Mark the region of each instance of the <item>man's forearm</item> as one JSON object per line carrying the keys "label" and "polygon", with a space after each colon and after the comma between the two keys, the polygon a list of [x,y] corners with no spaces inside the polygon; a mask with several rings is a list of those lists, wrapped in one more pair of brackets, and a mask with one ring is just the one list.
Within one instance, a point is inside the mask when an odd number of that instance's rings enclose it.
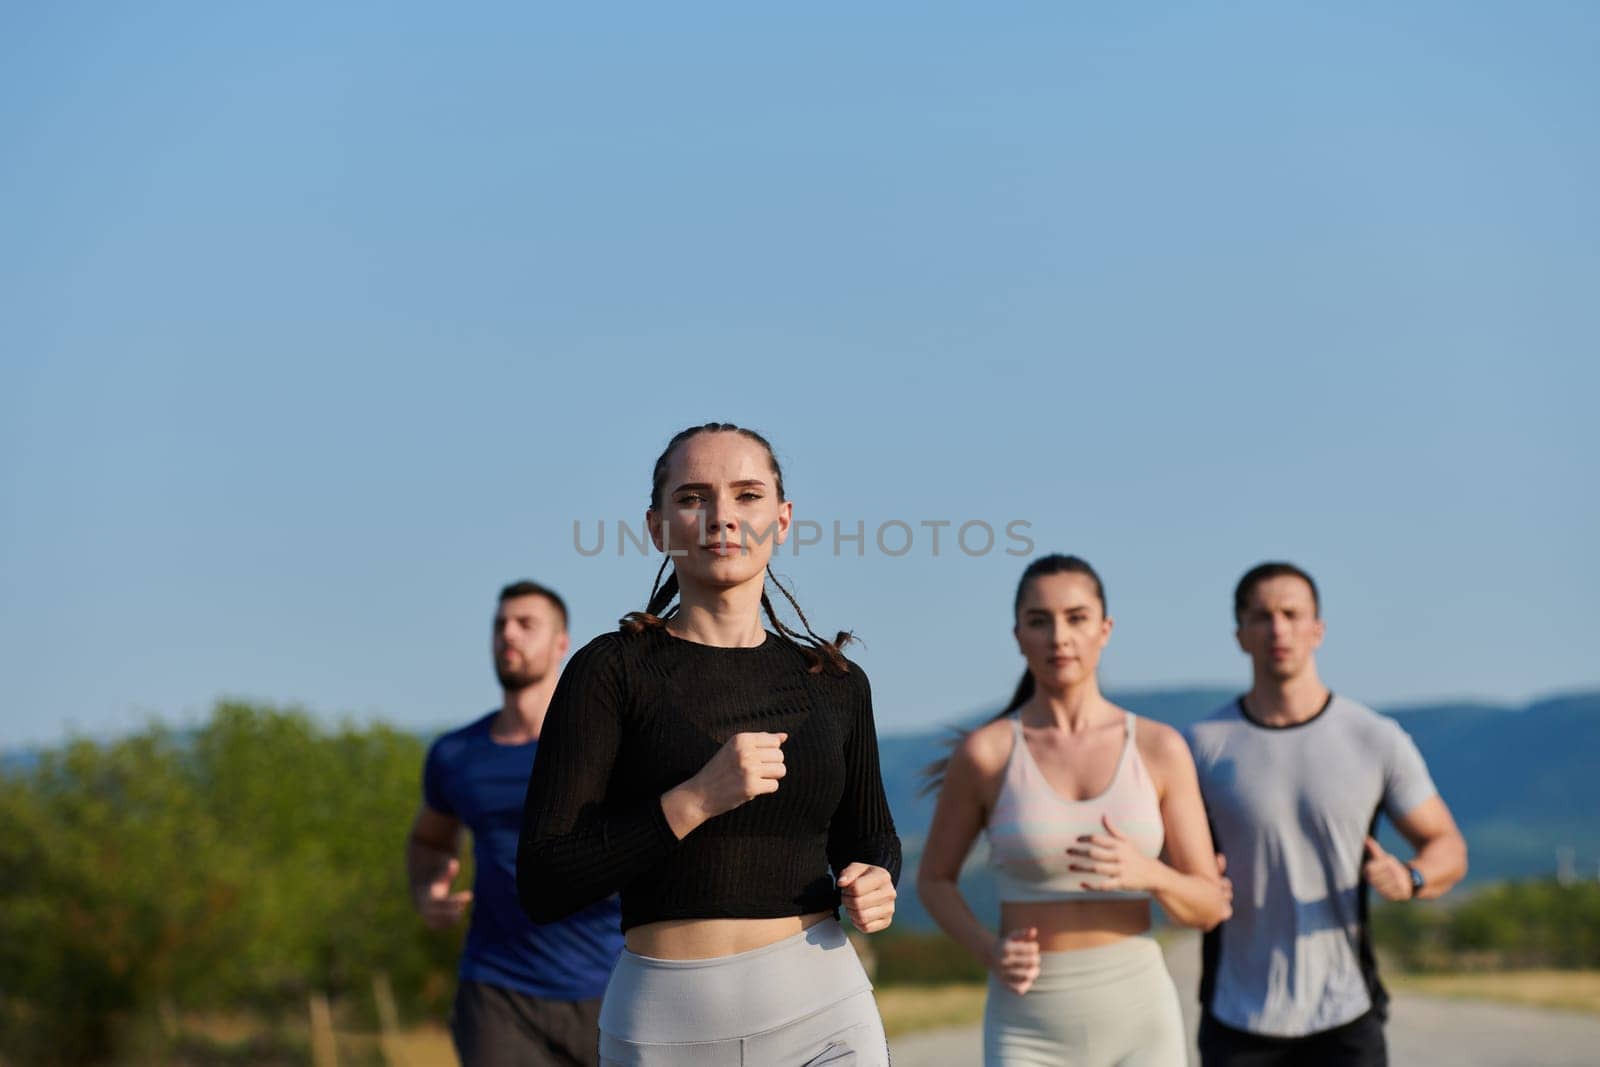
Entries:
{"label": "man's forearm", "polygon": [[1418,899],[1434,899],[1446,893],[1464,877],[1467,869],[1467,850],[1464,838],[1458,832],[1441,835],[1424,843],[1409,864],[1423,876],[1423,887],[1417,894]]}
{"label": "man's forearm", "polygon": [[410,890],[414,900],[419,891],[439,878],[446,870],[451,860],[456,858],[455,850],[446,850],[411,837],[407,840],[406,863]]}

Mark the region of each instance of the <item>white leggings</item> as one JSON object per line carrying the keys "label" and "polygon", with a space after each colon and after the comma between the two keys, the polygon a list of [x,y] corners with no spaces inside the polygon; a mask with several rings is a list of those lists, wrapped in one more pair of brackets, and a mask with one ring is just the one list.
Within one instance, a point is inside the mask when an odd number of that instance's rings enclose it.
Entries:
{"label": "white leggings", "polygon": [[837,920],[827,919],[783,941],[747,952],[704,960],[659,960],[624,951],[609,981],[600,1012],[600,1062],[605,1067],[888,1067],[887,1043],[868,978]]}
{"label": "white leggings", "polygon": [[991,976],[983,1026],[985,1067],[1185,1067],[1186,1045],[1180,1002],[1158,944],[1149,936],[1134,936],[1103,946],[1075,951],[1042,953],[1040,975],[1025,995],[1018,996]]}

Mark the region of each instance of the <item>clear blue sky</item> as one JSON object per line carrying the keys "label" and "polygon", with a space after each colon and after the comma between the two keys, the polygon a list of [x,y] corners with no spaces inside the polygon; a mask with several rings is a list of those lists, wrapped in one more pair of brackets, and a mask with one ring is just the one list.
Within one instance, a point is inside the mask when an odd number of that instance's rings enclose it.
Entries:
{"label": "clear blue sky", "polygon": [[486,644],[494,590],[526,574],[567,594],[581,641],[644,601],[655,561],[574,550],[572,521],[639,519],[655,453],[683,425],[724,418],[763,429],[778,444],[798,517],[868,525],[866,558],[810,549],[781,563],[818,627],[855,627],[886,731],[927,727],[1006,696],[1020,667],[1008,629],[1017,557],[932,551],[924,530],[903,558],[879,554],[870,531],[886,520],[1029,521],[1037,550],[1073,550],[1101,568],[1118,625],[1101,674],[1107,688],[1245,680],[1228,617],[1232,582],[1264,556],[1303,562],[1325,585],[1324,675],[1337,689],[1379,704],[1452,695],[1512,700],[1600,682],[1596,396],[1600,329],[1600,7],[1584,3],[1264,3],[763,5],[8,5],[0,31],[0,745],[118,735],[154,717],[193,723],[223,694],[426,726],[462,721],[496,701]]}

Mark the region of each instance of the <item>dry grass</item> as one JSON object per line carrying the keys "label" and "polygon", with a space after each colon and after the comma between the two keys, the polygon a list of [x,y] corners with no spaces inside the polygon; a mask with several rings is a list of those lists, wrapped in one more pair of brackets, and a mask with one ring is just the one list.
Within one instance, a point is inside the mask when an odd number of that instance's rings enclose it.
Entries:
{"label": "dry grass", "polygon": [[391,1067],[457,1067],[457,1060],[448,1031],[439,1025],[404,1029],[399,1049],[394,1050],[390,1057]]}
{"label": "dry grass", "polygon": [[[1578,971],[1541,970],[1415,975],[1391,973],[1385,978],[1393,988],[1407,992],[1458,999],[1476,999],[1600,1014],[1600,970]],[[926,1030],[979,1024],[987,991],[982,983],[929,986],[892,986],[874,991],[887,1034],[893,1037]],[[439,1024],[406,1027],[393,1047],[385,1050],[379,1035],[338,1031],[339,1064],[386,1064],[390,1067],[457,1067],[449,1032]],[[268,1029],[250,1015],[184,1015],[181,1026],[187,1035],[215,1042],[219,1049],[261,1038]],[[302,1026],[288,1026],[294,1044],[306,1042]],[[1,1056],[0,1067],[11,1067]]]}
{"label": "dry grass", "polygon": [[897,986],[875,989],[875,995],[887,1035],[893,1037],[922,1030],[975,1024],[981,1021],[986,991],[984,984],[955,984],[923,987],[911,986]]}
{"label": "dry grass", "polygon": [[[981,1019],[986,988],[981,985],[952,985],[927,987],[894,987],[875,991],[887,1035],[893,1037],[922,1030],[977,1024]],[[376,1034],[359,1034],[341,1030],[338,1034],[339,1065],[385,1063],[392,1067],[458,1067],[448,1030],[441,1026],[429,1025],[405,1028],[396,1047],[380,1052],[381,1040]],[[185,1018],[185,1029],[192,1033],[201,1032],[225,1045],[246,1040],[259,1031],[243,1018],[231,1017],[221,1019]]]}
{"label": "dry grass", "polygon": [[[274,1026],[248,1014],[184,1014],[181,1023],[183,1036],[193,1051],[188,1056],[177,1052],[175,1062],[247,1062],[267,1064],[303,1062],[311,1043],[309,1028],[301,1021],[287,1021]],[[436,1023],[401,1028],[397,1041],[389,1044],[379,1033],[337,1028],[335,1032],[338,1067],[459,1067],[447,1028]],[[1,1059],[0,1067],[8,1067]]]}
{"label": "dry grass", "polygon": [[[975,1025],[981,1021],[986,987],[980,984],[957,984],[925,987],[899,986],[874,990],[887,1035],[891,1038],[918,1031],[956,1026]],[[406,1029],[395,1067],[455,1067],[456,1061],[448,1032],[443,1027],[418,1027]],[[340,1034],[342,1047],[346,1035]]]}
{"label": "dry grass", "polygon": [[[899,986],[874,990],[887,1035],[893,1037],[923,1030],[976,1024],[981,1021],[986,988],[980,984],[957,984],[925,987]],[[355,1032],[340,1028],[336,1033],[339,1067],[385,1064],[389,1067],[458,1067],[448,1030],[438,1023],[403,1028],[398,1041],[386,1048],[379,1034]],[[309,1048],[309,1031],[302,1023],[290,1022],[275,1030],[250,1015],[218,1013],[213,1015],[185,1015],[181,1021],[185,1036],[206,1043],[230,1063],[242,1056],[244,1047],[278,1033],[278,1041]],[[282,1055],[267,1054],[262,1062],[288,1062]]]}
{"label": "dry grass", "polygon": [[1462,999],[1479,999],[1600,1014],[1600,971],[1534,970],[1426,975],[1396,975],[1388,982],[1396,989],[1428,995]]}
{"label": "dry grass", "polygon": [[[977,983],[926,987],[900,986],[874,990],[887,1035],[891,1038],[923,1030],[979,1024],[982,1016],[986,987]],[[438,1026],[405,1028],[400,1046],[391,1057],[392,1067],[458,1067],[448,1031]],[[346,1062],[345,1055],[357,1049],[345,1043],[355,1036],[340,1033],[341,1067]],[[358,1039],[354,1042],[364,1046],[376,1042],[375,1038]]]}
{"label": "dry grass", "polygon": [[[981,1021],[986,987],[981,984],[957,984],[925,987],[898,986],[874,990],[887,1035],[893,1037],[924,1030],[977,1024]],[[419,1027],[406,1029],[397,1067],[454,1067],[456,1061],[448,1033],[443,1027]]]}
{"label": "dry grass", "polygon": [[[1415,993],[1459,999],[1475,999],[1600,1014],[1600,970],[1577,971],[1539,970],[1425,975],[1386,975],[1386,980],[1394,988]],[[924,987],[902,986],[876,989],[875,993],[887,1033],[892,1037],[923,1030],[975,1024],[981,1022],[986,989],[981,983]]]}

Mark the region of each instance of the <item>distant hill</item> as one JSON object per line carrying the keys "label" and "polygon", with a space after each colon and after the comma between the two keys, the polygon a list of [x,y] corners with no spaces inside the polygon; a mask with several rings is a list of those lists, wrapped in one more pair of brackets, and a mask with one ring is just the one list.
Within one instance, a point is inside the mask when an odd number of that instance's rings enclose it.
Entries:
{"label": "distant hill", "polygon": [[32,747],[0,751],[0,775],[11,774],[26,774],[32,771],[38,764],[40,756],[40,750]]}
{"label": "distant hill", "polygon": [[[1558,847],[1572,849],[1578,875],[1593,878],[1600,867],[1600,690],[1555,696],[1521,707],[1462,702],[1379,708],[1397,719],[1416,741],[1441,792],[1465,832],[1472,854],[1468,883],[1554,874]],[[880,743],[885,785],[906,849],[905,888],[911,887],[933,806],[933,798],[919,796],[921,768],[946,752],[947,731],[883,736]],[[1143,715],[1183,728],[1237,695],[1236,690],[1194,688],[1110,693],[1110,699]],[[963,882],[981,918],[994,915],[993,888],[980,862],[984,850],[980,839]],[[912,891],[900,897],[898,921],[913,927],[932,925]],[[1391,849],[1405,847],[1387,824],[1381,836]],[[981,722],[987,716],[975,713],[967,723]]]}

